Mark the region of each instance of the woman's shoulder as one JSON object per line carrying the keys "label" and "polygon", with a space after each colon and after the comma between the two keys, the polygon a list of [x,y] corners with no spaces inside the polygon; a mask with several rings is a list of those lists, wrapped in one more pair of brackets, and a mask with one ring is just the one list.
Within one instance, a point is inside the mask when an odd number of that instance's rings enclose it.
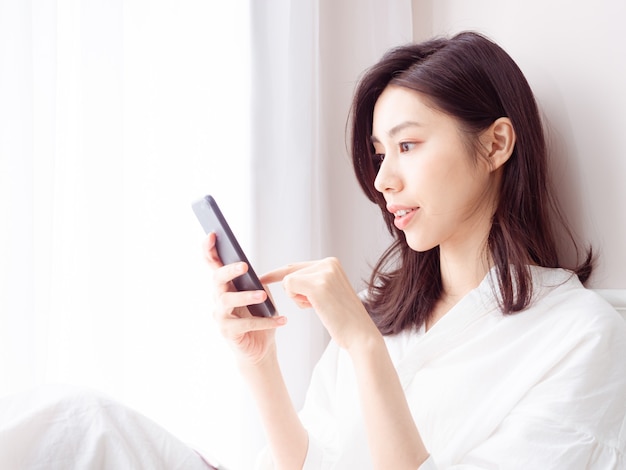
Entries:
{"label": "woman's shoulder", "polygon": [[528,309],[529,312],[534,312],[548,321],[557,320],[565,325],[572,325],[585,326],[590,331],[610,329],[620,332],[626,337],[626,323],[613,306],[609,303],[596,292],[584,286],[573,272],[558,268],[547,268],[532,266],[532,271],[534,287],[534,298]]}

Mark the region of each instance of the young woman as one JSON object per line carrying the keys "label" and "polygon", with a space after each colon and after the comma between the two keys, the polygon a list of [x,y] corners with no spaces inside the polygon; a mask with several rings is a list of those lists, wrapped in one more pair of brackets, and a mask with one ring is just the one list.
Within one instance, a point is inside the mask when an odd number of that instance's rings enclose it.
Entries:
{"label": "young woman", "polygon": [[205,255],[214,272],[216,299],[215,319],[237,355],[240,368],[257,402],[267,434],[268,450],[259,463],[260,468],[293,469],[517,469],[626,469],[626,324],[609,305],[582,285],[593,269],[591,252],[576,266],[564,267],[558,257],[554,223],[555,209],[548,187],[546,146],[535,99],[519,68],[501,48],[484,37],[470,32],[392,50],[364,75],[357,88],[352,109],[352,154],[356,176],[368,198],[378,205],[395,241],[375,267],[366,295],[357,296],[336,259],[292,264],[263,275],[263,283],[279,282],[300,307],[312,307],[333,338],[313,374],[304,409],[298,414],[292,405],[278,365],[274,331],[286,323],[285,317],[253,318],[245,307],[265,300],[266,292],[235,292],[230,282],[248,268],[242,263],[223,266],[215,249],[215,234],[206,238]]}

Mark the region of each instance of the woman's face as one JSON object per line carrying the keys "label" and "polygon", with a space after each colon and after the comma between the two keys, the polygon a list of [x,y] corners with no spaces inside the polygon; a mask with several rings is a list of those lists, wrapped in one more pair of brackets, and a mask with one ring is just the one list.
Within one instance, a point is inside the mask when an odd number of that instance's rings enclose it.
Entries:
{"label": "woman's face", "polygon": [[383,194],[389,211],[395,214],[395,226],[404,232],[409,246],[416,251],[425,251],[439,245],[443,249],[472,242],[484,243],[488,234],[495,205],[495,186],[493,174],[486,159],[472,155],[455,119],[429,106],[421,94],[409,89],[391,85],[384,90],[375,105],[373,116],[373,133],[372,140],[377,158],[383,159],[374,184],[375,188]]}

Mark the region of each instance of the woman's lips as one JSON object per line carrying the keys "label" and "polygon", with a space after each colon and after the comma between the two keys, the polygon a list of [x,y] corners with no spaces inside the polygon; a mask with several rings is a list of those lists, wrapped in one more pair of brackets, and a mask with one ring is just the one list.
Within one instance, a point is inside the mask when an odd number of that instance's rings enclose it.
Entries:
{"label": "woman's lips", "polygon": [[394,214],[394,223],[396,227],[400,230],[404,230],[418,211],[419,207],[409,207],[389,206],[388,210]]}

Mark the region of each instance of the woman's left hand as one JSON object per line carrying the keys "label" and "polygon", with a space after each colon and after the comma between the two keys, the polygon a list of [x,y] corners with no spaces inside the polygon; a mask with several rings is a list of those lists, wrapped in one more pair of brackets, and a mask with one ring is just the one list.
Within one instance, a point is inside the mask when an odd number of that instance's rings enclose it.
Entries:
{"label": "woman's left hand", "polygon": [[322,260],[292,264],[277,269],[267,273],[260,278],[263,284],[275,283],[281,281],[286,292],[301,308],[313,308],[318,315],[331,336],[340,346],[348,350],[355,344],[361,344],[369,338],[377,338],[381,335],[351,285],[339,261],[335,258],[327,258]]}

